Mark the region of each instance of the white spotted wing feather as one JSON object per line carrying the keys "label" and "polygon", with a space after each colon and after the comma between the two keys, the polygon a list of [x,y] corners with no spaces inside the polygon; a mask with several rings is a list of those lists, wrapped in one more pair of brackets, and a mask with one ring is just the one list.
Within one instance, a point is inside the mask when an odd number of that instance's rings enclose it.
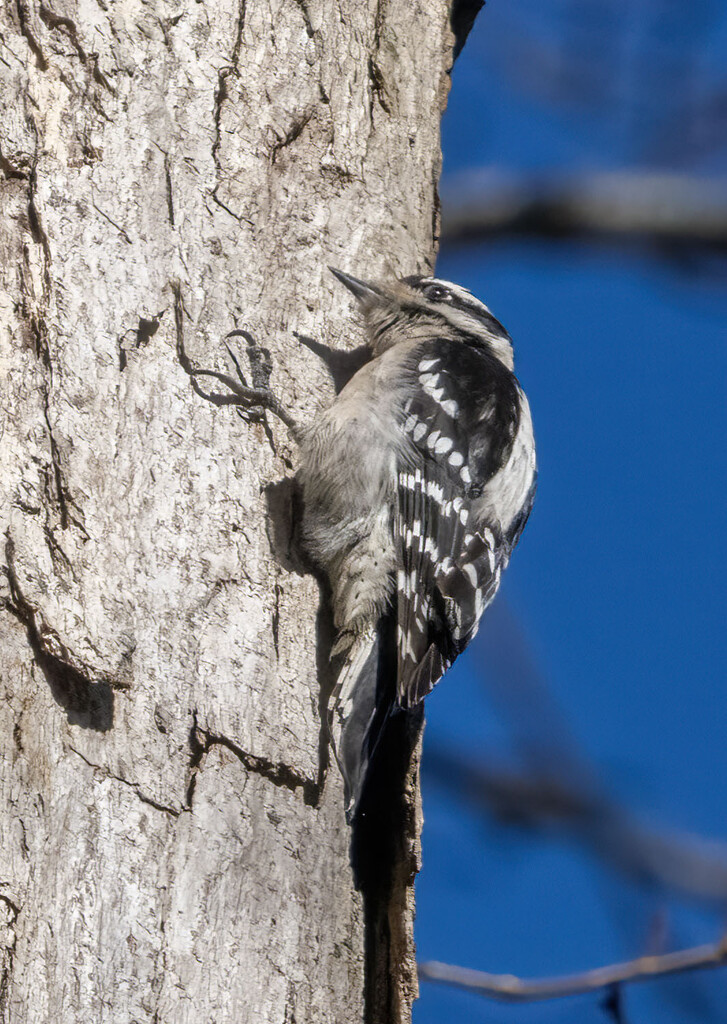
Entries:
{"label": "white spotted wing feather", "polygon": [[[398,570],[397,589],[398,703],[406,708],[422,700],[475,635],[481,615],[495,594],[515,540],[510,513],[501,516],[486,487],[508,469],[508,460],[520,454],[521,392],[511,375],[500,372],[491,357],[459,344],[454,354],[448,347],[457,343],[438,340],[419,346],[412,367],[414,391],[404,407],[403,430],[411,443],[398,468],[398,497],[394,526]],[[534,488],[534,462],[523,479],[524,492],[519,501],[526,519]],[[464,408],[481,410],[478,421],[465,420]],[[472,388],[481,390],[480,402],[471,402]],[[529,430],[529,415],[523,427]]]}

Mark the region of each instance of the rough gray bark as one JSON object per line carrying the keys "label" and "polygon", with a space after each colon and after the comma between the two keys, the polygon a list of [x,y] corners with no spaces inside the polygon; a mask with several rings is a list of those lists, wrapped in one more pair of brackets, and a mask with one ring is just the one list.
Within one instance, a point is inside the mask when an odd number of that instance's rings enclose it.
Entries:
{"label": "rough gray bark", "polygon": [[180,343],[198,365],[223,367],[223,337],[239,325],[271,350],[275,393],[303,420],[332,394],[326,371],[292,336],[293,329],[338,347],[355,347],[350,301],[325,270],[328,262],[361,274],[416,272],[432,266],[436,241],[440,114],[446,98],[451,47],[446,1],[274,0],[269,4],[180,0],[12,0],[0,11],[0,306],[3,413],[0,455],[3,609],[0,613],[0,1016],[4,1022],[237,1022],[354,1022],[364,1019],[365,948],[369,952],[368,1018],[405,1021],[416,989],[412,936],[413,884],[418,838],[415,773],[410,773],[410,820],[374,937],[351,871],[340,778],[329,765],[321,718],[326,696],[325,615],[316,581],[300,569],[288,549],[292,441],[279,422],[246,422],[196,396],[178,358]]}

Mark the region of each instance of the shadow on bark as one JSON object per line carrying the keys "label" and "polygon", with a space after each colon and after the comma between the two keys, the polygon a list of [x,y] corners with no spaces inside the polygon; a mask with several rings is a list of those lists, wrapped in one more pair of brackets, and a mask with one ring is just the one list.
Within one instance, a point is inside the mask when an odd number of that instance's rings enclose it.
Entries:
{"label": "shadow on bark", "polygon": [[28,641],[35,660],[45,677],[54,700],[65,710],[69,724],[102,732],[108,732],[113,727],[114,707],[114,696],[112,687],[106,680],[91,680],[71,663],[71,654],[66,660],[48,650],[49,644],[64,654],[66,649],[55,632],[43,622],[37,612],[23,594],[14,568],[14,545],[9,535],[6,541],[7,576],[10,590],[10,599],[7,603],[7,609],[25,626]]}
{"label": "shadow on bark", "polygon": [[[351,858],[355,884],[363,896],[365,936],[365,1019],[368,1024],[395,1024],[408,1018],[411,1003],[417,992],[416,970],[410,924],[413,881],[418,870],[417,785],[418,764],[416,755],[424,723],[423,705],[410,710],[395,712],[388,720],[372,761],[359,809],[352,825]],[[382,649],[382,675],[392,692],[396,682],[395,671],[389,671],[395,663],[395,620],[389,615],[389,635]],[[388,709],[394,698],[392,693],[382,695],[381,702]]]}
{"label": "shadow on bark", "polygon": [[113,727],[114,707],[114,696],[112,688],[107,682],[89,680],[74,668],[54,656],[34,647],[35,658],[47,680],[53,699],[64,709],[69,724],[101,732],[108,732]]}
{"label": "shadow on bark", "polygon": [[369,345],[362,345],[352,350],[341,350],[332,348],[308,336],[293,332],[298,341],[319,357],[326,367],[330,375],[336,394],[341,391],[356,372],[372,359],[372,352]]}
{"label": "shadow on bark", "polygon": [[330,761],[328,722],[328,706],[336,680],[335,666],[331,663],[331,651],[336,635],[331,607],[330,588],[327,579],[310,564],[300,544],[298,525],[301,521],[302,495],[296,478],[284,478],[266,487],[268,537],[273,554],[278,564],[287,571],[302,575],[313,575],[319,585],[319,600],[316,618],[316,668],[319,687],[317,708],[319,717],[318,764],[317,781],[306,788],[305,801],[309,806],[317,806],[320,801]]}
{"label": "shadow on bark", "polygon": [[266,525],[269,543],[277,564],[288,572],[294,573],[300,576],[311,574],[313,571],[301,549],[298,533],[298,525],[301,521],[302,497],[297,479],[288,476],[267,485],[264,489],[267,508]]}

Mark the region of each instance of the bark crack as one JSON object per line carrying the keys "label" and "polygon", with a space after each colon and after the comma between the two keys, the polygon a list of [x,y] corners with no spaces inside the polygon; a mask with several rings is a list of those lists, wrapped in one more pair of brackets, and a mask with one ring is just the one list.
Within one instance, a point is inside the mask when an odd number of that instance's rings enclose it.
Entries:
{"label": "bark crack", "polygon": [[[45,231],[37,202],[37,171],[39,159],[40,143],[36,129],[36,142],[33,160],[28,177],[28,220],[31,236],[42,252],[42,295],[36,299],[21,269],[21,284],[33,308],[27,310],[35,353],[48,374],[49,382],[43,385],[43,413],[50,445],[53,488],[46,486],[46,493],[49,500],[58,510],[61,526],[65,530],[70,525],[76,526],[87,540],[88,535],[83,522],[83,514],[73,499],[65,482],[59,448],[50,419],[50,383],[54,377],[45,314],[52,290],[51,271],[52,258],[49,239]],[[50,544],[52,552],[57,549],[57,545]],[[65,555],[61,552],[65,561],[69,564]]]}
{"label": "bark crack", "polygon": [[[68,505],[66,497],[66,490],[60,463],[60,456],[57,443],[55,439],[49,417],[49,395],[46,387],[44,391],[44,417],[47,428],[51,453],[51,461],[53,478],[55,485],[55,503],[59,507],[60,521],[62,529],[67,529],[69,522]],[[50,493],[48,497],[52,499]]]}
{"label": "bark crack", "polygon": [[155,957],[155,972],[151,982],[151,989],[154,995],[155,1003],[151,1024],[160,1024],[160,1007],[161,997],[164,980],[167,975],[167,938],[166,934],[167,918],[169,910],[169,890],[165,887],[163,891],[163,895],[160,906],[159,927],[159,932],[161,940],[159,949]]}
{"label": "bark crack", "polygon": [[[48,434],[51,456],[51,463],[54,488],[46,487],[46,493],[49,501],[58,507],[61,528],[65,530],[71,525],[75,526],[81,533],[85,540],[90,539],[83,520],[83,513],[73,498],[65,481],[59,447],[55,437],[49,414],[49,388],[43,387],[43,412]],[[70,561],[52,536],[49,529],[46,532],[52,552],[60,552],[67,566],[70,567]]]}
{"label": "bark crack", "polygon": [[272,164],[276,163],[279,153],[298,139],[301,134],[312,118],[314,111],[310,109],[296,119],[291,127],[283,137],[278,136],[278,141],[271,146],[270,155],[270,160]]}
{"label": "bark crack", "polygon": [[388,97],[388,92],[383,74],[378,64],[372,55],[368,62],[368,71],[372,92],[372,100],[370,112],[371,116],[373,115],[373,99],[375,99],[387,114],[391,114],[391,108]]}
{"label": "bark crack", "polygon": [[301,788],[306,806],[317,807],[322,793],[323,781],[312,779],[283,762],[277,762],[263,756],[255,755],[245,751],[227,737],[209,732],[198,725],[196,712],[194,712],[189,741],[192,754],[189,765],[190,776],[187,788],[186,809],[192,809],[197,777],[207,753],[215,746],[225,747],[238,759],[248,772],[259,775],[276,785],[294,792]]}
{"label": "bark crack", "polygon": [[79,38],[77,28],[72,19],[68,17],[58,15],[42,2],[39,7],[39,14],[41,19],[47,27],[53,30],[62,29],[68,37],[80,60],[85,64],[87,56]]}
{"label": "bark crack", "polygon": [[182,12],[177,15],[169,18],[159,18],[158,21],[163,33],[165,45],[170,49],[172,48],[172,42],[170,32],[169,30],[177,25],[181,21],[186,12]]}
{"label": "bark crack", "polygon": [[168,216],[170,225],[173,229],[175,225],[175,218],[173,192],[173,186],[171,172],[171,164],[169,154],[164,152],[164,163],[167,203]]}
{"label": "bark crack", "polygon": [[51,255],[49,240],[44,228],[36,200],[37,192],[37,171],[41,146],[37,127],[33,121],[35,144],[28,174],[27,201],[28,228],[33,242],[40,248],[41,294],[37,296],[34,288],[29,244],[23,243],[23,262],[19,264],[20,278],[20,288],[23,295],[23,312],[27,320],[36,356],[48,371],[52,371],[45,314],[52,290],[50,273]]}
{"label": "bark crack", "polygon": [[0,149],[0,170],[7,180],[15,179],[24,180],[28,180],[29,174],[15,165],[3,155]]}
{"label": "bark crack", "polygon": [[67,748],[95,771],[99,772],[103,778],[107,778],[118,782],[130,788],[143,803],[148,805],[175,818],[179,817],[183,810],[188,808],[175,808],[155,800],[143,792],[138,784],[113,773],[106,767],[93,762],[70,743]]}
{"label": "bark crack", "polygon": [[[232,75],[237,75],[239,71],[239,60],[242,43],[242,37],[245,25],[246,7],[246,0],[239,0],[237,23],[234,42],[229,64],[218,72],[218,83],[214,95],[213,115],[214,125],[214,138],[212,148],[212,156],[218,177],[221,170],[219,152],[221,145],[221,127],[222,109],[225,102],[229,97],[227,86],[227,78]],[[219,186],[219,182],[212,194]]]}
{"label": "bark crack", "polygon": [[[38,170],[40,143],[36,128],[35,150],[28,178],[28,220],[31,236],[42,252],[42,294],[36,298],[21,269],[21,286],[28,297],[31,307],[27,312],[35,353],[47,372],[49,380],[42,387],[43,405],[43,414],[48,434],[51,458],[52,487],[46,474],[46,494],[50,503],[57,508],[62,529],[66,530],[70,524],[76,526],[87,540],[88,536],[83,520],[83,514],[71,495],[64,478],[59,448],[50,419],[50,383],[53,377],[48,331],[45,316],[52,290],[51,271],[52,258],[49,239],[44,227],[37,202]],[[49,531],[45,529],[53,556],[60,554],[69,568],[71,564]],[[30,262],[26,253],[26,265]]]}
{"label": "bark crack", "polygon": [[10,980],[14,965],[16,936],[14,927],[21,909],[17,904],[4,894],[0,894],[0,900],[6,907],[9,913],[9,918],[2,927],[0,934],[5,933],[0,940],[0,1013],[4,1014],[7,1010],[7,1003]]}
{"label": "bark crack", "polygon": [[9,924],[13,924],[19,915],[21,908],[12,900],[7,896],[3,894],[0,894],[0,902],[2,902],[9,908],[13,915],[13,919]]}
{"label": "bark crack", "polygon": [[36,357],[48,371],[52,373],[52,366],[50,356],[47,325],[44,316],[39,312],[38,305],[34,298],[29,269],[30,260],[29,255],[29,247],[26,243],[23,247],[23,262],[18,265],[19,272],[20,290],[22,297],[22,311],[27,321],[33,350]]}
{"label": "bark crack", "polygon": [[125,229],[117,223],[111,217],[98,207],[94,200],[92,198],[91,204],[96,211],[103,218],[117,230],[121,235],[125,242],[132,245],[132,241]]}
{"label": "bark crack", "polygon": [[276,659],[279,660],[279,636],[280,614],[280,599],[282,591],[280,584],[276,582],[274,586],[274,602],[272,615],[271,628]]}
{"label": "bark crack", "polygon": [[[211,199],[222,209],[240,224],[246,223],[252,226],[253,222],[241,214],[237,213],[222,201],[217,194],[219,188],[221,183],[218,182],[210,194]],[[212,210],[208,212],[212,214]]]}
{"label": "bark crack", "polygon": [[391,108],[389,100],[389,95],[384,76],[378,61],[381,45],[385,16],[384,12],[385,0],[378,0],[374,20],[374,33],[372,51],[369,57],[367,66],[371,87],[370,119],[373,120],[373,103],[375,99],[387,114],[391,114]]}
{"label": "bark crack", "polygon": [[300,9],[306,32],[309,38],[313,38],[315,33],[310,19],[310,15],[307,4],[304,0],[294,0],[295,4]]}
{"label": "bark crack", "polygon": [[25,38],[31,51],[35,57],[37,67],[42,71],[47,71],[49,67],[49,63],[43,52],[43,51],[30,26],[30,16],[28,8],[27,0],[16,0],[16,7],[21,33]]}
{"label": "bark crack", "polygon": [[98,54],[87,54],[80,40],[77,26],[70,17],[59,15],[45,4],[41,2],[39,9],[39,15],[44,24],[52,31],[62,30],[69,40],[75,51],[78,58],[84,66],[91,65],[91,75],[94,81],[105,88],[114,96],[115,91],[107,79],[100,70],[98,66]]}
{"label": "bark crack", "polygon": [[44,292],[43,299],[47,300],[51,290],[51,279],[50,275],[51,255],[49,240],[44,228],[36,202],[37,188],[37,171],[39,156],[38,152],[39,140],[36,134],[36,148],[29,176],[28,201],[28,215],[31,234],[35,243],[41,246],[44,258],[43,273]]}

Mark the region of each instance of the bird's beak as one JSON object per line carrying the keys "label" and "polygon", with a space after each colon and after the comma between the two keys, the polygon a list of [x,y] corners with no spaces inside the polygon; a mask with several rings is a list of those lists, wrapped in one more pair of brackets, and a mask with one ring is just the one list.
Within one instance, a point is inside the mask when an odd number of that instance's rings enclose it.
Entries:
{"label": "bird's beak", "polygon": [[358,279],[339,270],[329,266],[329,269],[334,276],[349,289],[358,300],[362,302],[368,300],[380,298],[383,294],[380,288],[373,284]]}

